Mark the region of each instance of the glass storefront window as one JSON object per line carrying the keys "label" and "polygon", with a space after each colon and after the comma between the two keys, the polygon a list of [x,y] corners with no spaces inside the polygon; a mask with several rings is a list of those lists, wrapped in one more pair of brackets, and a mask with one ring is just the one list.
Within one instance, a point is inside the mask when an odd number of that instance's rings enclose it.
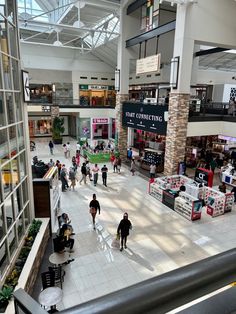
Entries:
{"label": "glass storefront window", "polygon": [[7,245],[6,241],[4,242],[3,243],[0,248],[0,271],[2,275],[5,271],[8,264],[7,249]]}
{"label": "glass storefront window", "polygon": [[0,209],[1,216],[0,217],[0,242],[2,239],[6,234],[5,226],[3,222],[3,205]]}
{"label": "glass storefront window", "polygon": [[10,145],[10,155],[11,157],[15,155],[16,155],[17,151],[17,147],[16,134],[16,127],[15,125],[8,128],[9,135]]}
{"label": "glass storefront window", "polygon": [[[4,104],[4,100],[3,96],[4,97],[2,92],[0,92],[0,127],[5,126],[6,124],[6,120],[5,109]],[[1,139],[0,137],[0,141],[1,143]],[[0,77],[1,79],[1,74]]]}
{"label": "glass storefront window", "polygon": [[7,110],[8,124],[11,124],[15,122],[15,115],[14,108],[13,93],[8,93],[4,94],[6,95],[6,106]]}
{"label": "glass storefront window", "polygon": [[22,108],[21,97],[20,93],[16,92],[15,95],[16,112],[16,120],[17,122],[22,121]]}
{"label": "glass storefront window", "polygon": [[12,171],[12,183],[13,189],[19,182],[20,175],[19,166],[18,159],[20,157],[16,157],[18,158],[15,158],[11,161]]}
{"label": "glass storefront window", "polygon": [[83,119],[79,119],[79,128],[78,133],[80,138],[83,137],[90,138],[90,120],[91,122],[90,118],[81,118]]}

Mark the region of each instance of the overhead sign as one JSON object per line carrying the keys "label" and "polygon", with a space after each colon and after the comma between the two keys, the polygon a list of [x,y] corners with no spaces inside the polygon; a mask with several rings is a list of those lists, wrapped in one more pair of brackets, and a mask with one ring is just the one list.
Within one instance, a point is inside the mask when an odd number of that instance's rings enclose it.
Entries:
{"label": "overhead sign", "polygon": [[22,77],[23,93],[23,101],[26,102],[30,102],[30,97],[29,80],[29,73],[27,71],[23,71],[22,69]]}
{"label": "overhead sign", "polygon": [[91,90],[108,90],[108,86],[102,85],[88,85],[88,89]]}
{"label": "overhead sign", "polygon": [[167,124],[168,118],[168,105],[155,105],[135,103],[124,102],[123,104],[122,125],[137,129],[143,130],[155,133],[162,135],[166,135]]}
{"label": "overhead sign", "polygon": [[92,121],[93,124],[108,124],[109,123],[108,118],[93,118]]}
{"label": "overhead sign", "polygon": [[136,75],[141,74],[152,72],[155,72],[160,73],[160,60],[161,56],[162,55],[158,54],[156,55],[155,55],[144,58],[137,60],[136,61]]}

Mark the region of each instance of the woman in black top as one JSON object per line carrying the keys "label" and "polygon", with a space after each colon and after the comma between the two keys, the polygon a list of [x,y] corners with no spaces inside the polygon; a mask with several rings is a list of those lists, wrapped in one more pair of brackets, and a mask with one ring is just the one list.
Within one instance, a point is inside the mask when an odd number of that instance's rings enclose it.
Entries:
{"label": "woman in black top", "polygon": [[121,246],[120,251],[124,250],[123,249],[123,243],[126,250],[127,246],[126,245],[127,241],[127,237],[129,234],[129,230],[132,229],[132,225],[129,219],[128,218],[128,213],[124,213],[123,219],[121,220],[117,229],[117,234],[121,235]]}
{"label": "woman in black top", "polygon": [[93,194],[93,198],[89,205],[90,209],[90,213],[92,217],[93,227],[95,231],[95,218],[98,210],[100,216],[100,205],[98,201],[96,199],[96,194]]}

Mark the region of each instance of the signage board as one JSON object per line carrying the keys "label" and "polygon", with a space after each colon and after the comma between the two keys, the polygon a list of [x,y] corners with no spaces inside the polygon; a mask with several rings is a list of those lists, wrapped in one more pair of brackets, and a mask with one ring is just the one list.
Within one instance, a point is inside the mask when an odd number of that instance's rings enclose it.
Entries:
{"label": "signage board", "polygon": [[29,73],[27,71],[23,71],[22,69],[22,77],[23,93],[23,101],[26,102],[30,102],[30,97],[29,80]]}
{"label": "signage board", "polygon": [[108,118],[93,118],[92,121],[93,124],[108,124],[109,122]]}
{"label": "signage board", "polygon": [[168,116],[168,105],[152,105],[148,104],[134,103],[124,102],[123,105],[122,121],[122,125],[133,128],[151,132],[156,133],[162,135],[166,135]]}
{"label": "signage board", "polygon": [[206,186],[212,187],[213,181],[213,172],[210,170],[203,168],[197,168],[195,172],[194,182],[195,181],[199,183],[204,184]]}
{"label": "signage board", "polygon": [[108,90],[108,86],[102,85],[88,85],[88,89],[91,90]]}
{"label": "signage board", "polygon": [[161,56],[162,55],[158,54],[156,55],[155,55],[140,59],[136,60],[136,75],[152,72],[155,72],[160,73],[160,60]]}

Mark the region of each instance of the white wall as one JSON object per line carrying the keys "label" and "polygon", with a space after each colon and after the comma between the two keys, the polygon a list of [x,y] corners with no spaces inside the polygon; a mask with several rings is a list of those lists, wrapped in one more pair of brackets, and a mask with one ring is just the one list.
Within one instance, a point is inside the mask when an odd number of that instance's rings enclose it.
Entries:
{"label": "white wall", "polygon": [[82,118],[107,118],[105,117],[111,118],[115,118],[115,109],[100,109],[102,108],[97,109],[93,108],[94,109],[88,109],[82,108],[84,109],[78,108],[60,108],[60,114],[71,113],[78,113],[79,117]]}
{"label": "white wall", "polygon": [[222,102],[224,89],[224,85],[222,84],[216,84],[218,85],[214,85],[213,89],[213,93],[212,100],[214,102]]}
{"label": "white wall", "polygon": [[211,122],[207,121],[209,122],[190,122],[188,123],[187,132],[187,137],[197,136],[218,135],[223,135],[228,136],[235,137],[236,131],[236,123],[232,122],[218,121]]}
{"label": "white wall", "polygon": [[31,69],[26,68],[25,70],[29,72],[30,82],[32,84],[41,84],[39,83],[47,84],[51,84],[56,82],[59,83],[71,83],[72,81],[72,72],[70,71],[49,70],[43,69]]}
{"label": "white wall", "polygon": [[235,76],[234,72],[225,71],[211,70],[198,70],[197,79],[197,81],[198,83],[215,85],[216,84],[235,84],[235,80],[232,79],[233,76]]}

